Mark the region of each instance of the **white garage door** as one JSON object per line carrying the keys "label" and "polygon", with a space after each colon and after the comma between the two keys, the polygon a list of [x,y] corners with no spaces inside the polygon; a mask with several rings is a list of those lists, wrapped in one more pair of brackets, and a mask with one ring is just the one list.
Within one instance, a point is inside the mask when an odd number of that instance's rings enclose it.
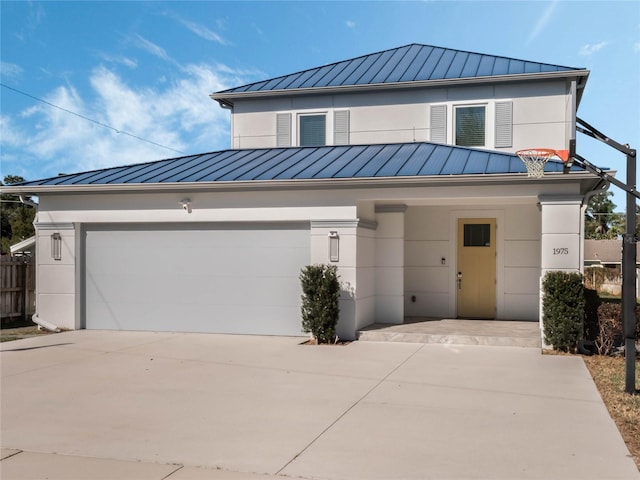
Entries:
{"label": "white garage door", "polygon": [[87,329],[175,331],[287,335],[301,335],[299,271],[309,263],[309,225],[282,224],[219,225],[179,226],[162,225],[128,226],[117,225],[90,226],[85,229],[85,323]]}

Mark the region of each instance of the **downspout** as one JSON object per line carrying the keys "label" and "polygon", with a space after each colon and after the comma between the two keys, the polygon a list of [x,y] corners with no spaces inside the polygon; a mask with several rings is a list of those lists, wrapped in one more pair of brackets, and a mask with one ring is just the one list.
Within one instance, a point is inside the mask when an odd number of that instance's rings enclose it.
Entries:
{"label": "downspout", "polygon": [[[62,330],[57,326],[44,320],[39,317],[37,311],[32,317],[32,322],[40,327],[52,332],[59,332]],[[26,199],[23,195],[19,195],[19,199],[22,204],[36,208],[38,207],[38,204],[30,200]]]}
{"label": "downspout", "polygon": [[230,122],[231,136],[230,134],[231,140],[231,149],[234,149],[234,129],[235,131],[234,124],[234,106],[231,102],[223,100],[216,100],[219,104],[221,108],[225,109],[230,111]]}
{"label": "downspout", "polygon": [[38,313],[35,313],[32,317],[32,321],[40,327],[52,332],[56,332],[56,333],[61,331],[61,329],[55,325],[40,318],[39,319]]}
{"label": "downspout", "polygon": [[22,204],[36,208],[38,207],[38,204],[30,200],[26,199],[23,195],[19,195],[19,199]]}

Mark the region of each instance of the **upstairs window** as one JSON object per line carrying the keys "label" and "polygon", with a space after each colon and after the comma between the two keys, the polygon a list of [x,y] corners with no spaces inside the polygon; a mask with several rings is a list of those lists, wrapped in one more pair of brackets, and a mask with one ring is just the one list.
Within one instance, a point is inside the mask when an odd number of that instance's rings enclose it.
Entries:
{"label": "upstairs window", "polygon": [[299,146],[322,146],[326,145],[326,114],[314,114],[312,115],[303,115],[299,116]]}
{"label": "upstairs window", "polygon": [[481,147],[485,146],[485,106],[465,106],[465,107],[455,107],[455,145],[473,147]]}

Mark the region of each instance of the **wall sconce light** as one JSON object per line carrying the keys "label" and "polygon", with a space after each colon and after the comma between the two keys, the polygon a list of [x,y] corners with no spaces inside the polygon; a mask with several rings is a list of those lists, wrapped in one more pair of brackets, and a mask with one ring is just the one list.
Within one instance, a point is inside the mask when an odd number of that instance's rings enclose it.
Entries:
{"label": "wall sconce light", "polygon": [[329,234],[329,258],[331,262],[339,262],[339,237],[338,232],[332,230]]}
{"label": "wall sconce light", "polygon": [[52,259],[57,260],[61,260],[62,256],[62,239],[60,233],[53,233],[51,236],[51,255]]}
{"label": "wall sconce light", "polygon": [[191,204],[191,200],[188,198],[186,198],[182,200],[181,199],[180,203],[182,206],[182,208],[190,214],[192,211]]}

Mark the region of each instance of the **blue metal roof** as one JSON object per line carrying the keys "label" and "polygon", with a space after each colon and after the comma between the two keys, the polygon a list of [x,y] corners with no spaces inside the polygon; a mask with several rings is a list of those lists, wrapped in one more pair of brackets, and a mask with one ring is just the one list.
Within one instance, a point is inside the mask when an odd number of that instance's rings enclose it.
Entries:
{"label": "blue metal roof", "polygon": [[453,79],[465,79],[511,75],[574,71],[582,69],[470,52],[418,44],[412,44],[375,53],[287,75],[217,92],[213,96],[248,92],[289,91],[297,89],[382,84]]}
{"label": "blue metal roof", "polygon": [[[416,177],[471,175],[488,175],[527,173],[524,165],[516,155],[433,143],[416,142],[410,143],[339,146],[274,148],[228,150],[181,157],[121,167],[115,167],[61,176],[18,184],[22,186],[47,186],[153,184],[205,182],[272,181],[280,180],[315,179]],[[548,161],[544,172],[562,172],[563,164],[558,161]]]}

